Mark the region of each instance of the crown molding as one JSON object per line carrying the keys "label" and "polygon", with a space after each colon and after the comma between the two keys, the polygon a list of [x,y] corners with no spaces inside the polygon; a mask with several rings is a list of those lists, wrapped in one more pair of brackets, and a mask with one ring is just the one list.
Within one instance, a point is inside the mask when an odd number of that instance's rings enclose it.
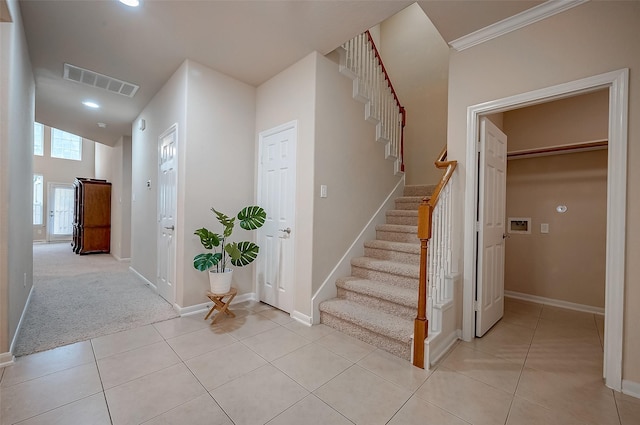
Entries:
{"label": "crown molding", "polygon": [[450,42],[449,45],[458,52],[474,46],[498,37],[567,10],[587,2],[589,0],[549,0],[544,3],[478,30]]}

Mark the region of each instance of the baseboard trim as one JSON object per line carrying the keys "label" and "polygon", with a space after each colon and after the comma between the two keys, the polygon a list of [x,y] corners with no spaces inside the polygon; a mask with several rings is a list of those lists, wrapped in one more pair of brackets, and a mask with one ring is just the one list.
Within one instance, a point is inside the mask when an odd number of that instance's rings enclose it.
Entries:
{"label": "baseboard trim", "polygon": [[9,354],[13,353],[22,324],[28,308],[29,307],[34,288],[33,281],[25,305],[21,314],[20,319],[16,328],[9,350]]}
{"label": "baseboard trim", "polygon": [[397,184],[358,235],[312,297],[312,310],[311,323],[319,323],[320,317],[319,304],[323,301],[333,298],[337,296],[337,289],[334,284],[339,277],[349,276],[351,272],[351,258],[364,255],[364,241],[375,239],[375,226],[378,224],[384,224],[386,219],[386,211],[392,207],[396,197],[400,196],[404,187],[406,176],[402,175]]}
{"label": "baseboard trim", "polygon": [[119,262],[130,262],[131,260],[131,258],[130,257],[122,258],[112,253],[111,252],[111,256]]}
{"label": "baseboard trim", "polygon": [[0,353],[0,369],[5,367],[10,366],[14,363],[15,359],[11,352],[7,352],[3,353]]}
{"label": "baseboard trim", "polygon": [[640,398],[640,383],[623,379],[622,382],[622,393],[636,398]]}
{"label": "baseboard trim", "polygon": [[523,293],[505,290],[504,292],[505,296],[526,301],[529,301],[572,310],[596,314],[605,315],[605,309],[603,308],[579,304],[561,300],[554,299]]}
{"label": "baseboard trim", "polygon": [[129,268],[130,272],[131,271],[136,275],[143,280],[146,285],[147,285],[157,293],[157,286],[136,270],[131,266]]}
{"label": "baseboard trim", "polygon": [[[202,303],[190,306],[184,307],[179,306],[178,304],[174,304],[173,306],[176,311],[181,317],[203,313],[206,313],[212,307],[213,303],[211,302]],[[257,301],[257,293],[246,293],[235,297],[231,304],[232,305],[240,303],[247,301]]]}
{"label": "baseboard trim", "polygon": [[310,327],[313,323],[312,321],[312,317],[304,314],[298,311],[294,310],[291,314],[291,317],[297,321],[305,325]]}

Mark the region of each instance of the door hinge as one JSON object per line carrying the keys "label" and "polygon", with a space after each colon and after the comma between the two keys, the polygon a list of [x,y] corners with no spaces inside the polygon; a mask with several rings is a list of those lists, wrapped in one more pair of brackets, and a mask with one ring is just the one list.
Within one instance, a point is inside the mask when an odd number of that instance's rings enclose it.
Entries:
{"label": "door hinge", "polygon": [[478,232],[480,231],[480,223],[478,220],[475,224],[475,231]]}
{"label": "door hinge", "polygon": [[479,311],[480,309],[480,304],[478,300],[477,300],[475,301],[474,302],[474,306],[473,304],[474,311]]}

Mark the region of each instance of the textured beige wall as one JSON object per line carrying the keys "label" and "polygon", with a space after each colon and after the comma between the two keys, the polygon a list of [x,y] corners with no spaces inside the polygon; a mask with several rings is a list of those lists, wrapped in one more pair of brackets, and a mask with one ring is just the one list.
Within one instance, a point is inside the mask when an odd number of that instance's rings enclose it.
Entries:
{"label": "textured beige wall", "polygon": [[[336,63],[320,55],[317,62],[314,171],[313,250],[313,293],[318,290],[356,238],[402,177],[394,174],[394,161],[385,157],[384,145],[375,141],[375,125],[364,120],[364,105],[352,98],[352,80],[339,73]],[[319,187],[323,184],[328,186],[328,198],[319,198]]]}
{"label": "textured beige wall", "polygon": [[[633,324],[640,322],[640,254],[640,223],[634,219],[640,210],[640,192],[634,182],[640,181],[640,45],[637,41],[640,24],[640,2],[587,2],[577,7],[490,41],[451,55],[449,79],[448,147],[451,157],[460,161],[459,174],[455,189],[455,204],[460,206],[457,220],[462,223],[465,191],[467,110],[469,106],[509,96],[623,68],[630,68],[629,100],[628,157],[625,294],[623,365],[623,379],[640,383],[640,338]],[[465,242],[462,233],[458,231],[454,240],[454,258],[461,258]]]}
{"label": "textured beige wall", "polygon": [[311,315],[313,248],[314,172],[313,168],[314,160],[315,129],[316,65],[319,55],[315,51],[258,87],[256,99],[256,142],[259,133],[296,119],[298,127],[297,139],[296,190],[296,221],[294,231],[296,231],[295,261],[295,280],[294,309],[306,315]]}
{"label": "textured beige wall", "polygon": [[7,5],[14,22],[0,24],[0,362],[10,361],[12,357],[8,353],[29,294],[32,287],[32,243],[31,239],[32,227],[32,166],[33,144],[28,142],[33,139],[33,128],[35,109],[35,86],[20,14],[19,3],[14,0],[8,0]]}
{"label": "textured beige wall", "polygon": [[[131,188],[132,192],[131,233],[131,267],[152,283],[156,283],[157,267],[157,191],[158,157],[158,137],[174,124],[178,124],[178,145],[180,166],[184,169],[183,154],[183,147],[186,137],[186,100],[187,66],[185,61],[147,105],[132,124],[132,179]],[[141,118],[146,121],[146,129],[140,130],[138,124]],[[146,181],[151,180],[151,188],[147,188]],[[181,300],[177,297],[176,302],[180,305]]]}
{"label": "textured beige wall", "polygon": [[[607,150],[600,151],[558,155],[546,157],[510,160],[507,169],[507,217],[532,217],[532,235],[513,234],[506,242],[505,289],[555,299],[604,308],[606,227]],[[503,129],[508,137],[508,151],[513,151],[606,139],[608,130],[608,89],[501,113],[504,122]],[[550,224],[550,234],[540,234],[540,226],[542,222]],[[567,205],[568,211],[563,214],[556,213],[555,207],[559,205]]]}
{"label": "textured beige wall", "polygon": [[100,179],[106,179],[112,183],[111,202],[111,254],[118,259],[130,259],[131,228],[131,138],[123,135],[112,147],[98,143],[95,144],[96,169],[95,176]]}
{"label": "textured beige wall", "polygon": [[[511,234],[506,243],[505,268],[505,289],[523,293],[596,307],[604,308],[605,278],[607,177],[607,150],[585,152],[514,160],[507,163],[507,196],[506,217],[528,217],[532,219],[531,234]],[[544,234],[539,230],[542,223],[549,223],[549,233]],[[566,205],[566,213],[558,213],[555,208],[559,205]]]}
{"label": "textured beige wall", "polygon": [[[179,185],[177,229],[182,230],[177,237],[177,282],[180,305],[187,306],[207,302],[206,293],[209,288],[208,275],[193,268],[193,257],[203,251],[199,239],[193,232],[202,227],[216,228],[217,221],[210,209],[214,207],[230,216],[237,214],[242,208],[254,204],[255,148],[254,130],[255,122],[255,88],[193,61],[188,61],[186,101],[186,138],[182,140],[180,171],[181,181]],[[233,281],[239,294],[255,292],[253,275],[255,263],[241,268],[234,268]],[[236,225],[232,241],[255,240],[255,232],[246,232]]]}
{"label": "textured beige wall", "polygon": [[605,89],[590,93],[505,112],[503,130],[508,136],[508,152],[536,148],[603,140],[608,139],[608,112],[609,90]]}
{"label": "textured beige wall", "polygon": [[82,161],[53,158],[50,156],[51,148],[51,127],[44,125],[44,156],[33,156],[33,173],[43,175],[44,184],[43,195],[43,208],[44,214],[42,226],[33,226],[33,240],[45,240],[47,236],[48,214],[48,189],[49,183],[56,183],[73,184],[76,177],[94,178],[96,165],[95,158],[95,143],[87,139],[83,139],[82,146]]}
{"label": "textured beige wall", "polygon": [[404,136],[404,156],[406,179],[406,184],[428,184],[437,183],[443,173],[432,164],[446,143],[447,131],[447,109],[449,48],[418,4],[413,4],[383,22],[380,26],[381,41],[379,46],[384,63],[400,101],[407,110],[407,118]]}

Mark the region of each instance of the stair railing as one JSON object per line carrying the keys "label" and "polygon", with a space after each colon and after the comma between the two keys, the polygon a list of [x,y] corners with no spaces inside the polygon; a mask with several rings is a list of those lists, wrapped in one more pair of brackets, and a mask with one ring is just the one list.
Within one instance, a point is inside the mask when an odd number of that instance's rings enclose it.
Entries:
{"label": "stair railing", "polygon": [[413,365],[424,369],[424,342],[428,335],[427,305],[429,302],[431,311],[434,304],[442,304],[452,297],[445,283],[445,276],[450,271],[451,257],[451,179],[457,165],[457,161],[447,161],[447,151],[446,145],[435,162],[435,166],[439,169],[446,169],[432,195],[423,199],[418,211],[418,237],[421,241],[420,260],[420,271],[417,314],[414,325]]}
{"label": "stair railing", "polygon": [[376,140],[385,143],[385,158],[395,158],[395,173],[404,171],[403,153],[404,135],[404,128],[406,121],[406,111],[400,102],[370,32],[367,31],[342,44],[340,71],[353,79],[353,97],[365,103],[365,119],[376,124]]}

